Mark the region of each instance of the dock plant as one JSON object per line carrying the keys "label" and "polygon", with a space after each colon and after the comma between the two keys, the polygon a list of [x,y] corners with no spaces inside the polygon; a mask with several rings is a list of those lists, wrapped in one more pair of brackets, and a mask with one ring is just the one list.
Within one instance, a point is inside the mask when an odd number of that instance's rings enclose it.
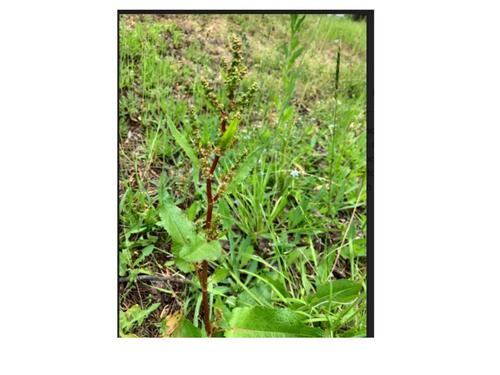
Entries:
{"label": "dock plant", "polygon": [[[212,336],[212,325],[210,319],[208,288],[209,261],[216,261],[221,254],[220,233],[218,229],[218,224],[214,218],[214,207],[224,194],[234,178],[238,169],[249,153],[245,151],[216,183],[215,174],[221,160],[238,142],[237,133],[242,121],[242,112],[249,104],[257,89],[255,81],[245,90],[240,89],[242,80],[247,73],[248,69],[243,60],[241,39],[232,34],[230,47],[231,57],[230,61],[223,59],[221,75],[223,79],[222,98],[218,94],[214,88],[214,84],[204,77],[200,78],[204,95],[210,106],[210,110],[216,114],[219,120],[218,136],[213,139],[202,140],[200,136],[200,125],[195,123],[195,139],[190,144],[169,120],[169,126],[178,144],[194,162],[197,167],[199,163],[202,178],[205,184],[205,197],[206,213],[203,231],[196,231],[194,226],[181,211],[171,202],[165,203],[160,214],[162,218],[162,223],[172,239],[174,245],[173,250],[178,265],[187,269],[194,269],[200,284],[202,295],[203,319],[207,336]],[[241,180],[243,170],[239,170],[239,176]]]}

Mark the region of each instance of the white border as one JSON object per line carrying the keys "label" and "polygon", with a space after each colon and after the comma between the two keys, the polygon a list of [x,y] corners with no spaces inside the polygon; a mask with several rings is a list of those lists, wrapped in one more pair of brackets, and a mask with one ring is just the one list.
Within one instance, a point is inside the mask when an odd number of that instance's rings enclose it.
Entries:
{"label": "white border", "polygon": [[[21,1],[3,6],[0,27],[2,111],[0,142],[2,215],[1,321],[2,373],[82,374],[193,373],[205,368],[204,373],[338,373],[347,374],[498,373],[497,347],[499,304],[497,294],[498,245],[495,236],[498,224],[498,100],[499,74],[497,13],[486,1],[467,2],[402,1],[274,2],[253,1],[242,8],[328,9],[375,8],[375,195],[375,339],[295,340],[120,340],[116,338],[116,8],[207,8],[202,2],[129,1],[105,2]],[[220,1],[209,6],[226,9],[235,6],[234,2]]]}

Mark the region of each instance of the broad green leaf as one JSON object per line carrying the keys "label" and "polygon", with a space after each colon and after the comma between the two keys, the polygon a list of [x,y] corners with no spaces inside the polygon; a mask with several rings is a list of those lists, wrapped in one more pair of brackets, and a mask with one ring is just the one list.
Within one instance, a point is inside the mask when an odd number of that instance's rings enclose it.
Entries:
{"label": "broad green leaf", "polygon": [[230,121],[228,126],[225,131],[220,140],[219,145],[222,150],[224,150],[229,146],[230,146],[235,134],[238,127],[240,120],[237,118],[235,118]]}
{"label": "broad green leaf", "polygon": [[203,337],[203,335],[201,329],[194,326],[191,321],[183,317],[182,319],[175,330],[172,334],[171,337]]}
{"label": "broad green leaf", "polygon": [[342,279],[329,282],[317,288],[316,293],[311,297],[311,302],[316,303],[314,304],[329,301],[339,303],[348,303],[354,301],[359,295],[361,289],[361,285],[351,280]]}
{"label": "broad green leaf", "polygon": [[197,155],[186,138],[176,127],[173,123],[169,116],[167,114],[167,124],[176,142],[183,150],[191,161],[194,167],[197,169],[199,165],[199,161]]}
{"label": "broad green leaf", "polygon": [[311,327],[304,324],[301,315],[286,309],[276,309],[257,306],[246,308],[237,308],[233,310],[230,322],[230,327],[225,333],[225,337],[272,337],[276,338],[283,337],[322,337],[324,332],[320,329]]}
{"label": "broad green leaf", "polygon": [[206,242],[202,238],[198,237],[193,243],[190,243],[183,246],[180,251],[180,257],[187,262],[196,263],[206,260],[211,261],[216,260],[220,256],[221,252],[221,246],[219,241]]}
{"label": "broad green leaf", "polygon": [[173,244],[172,248],[171,249],[173,256],[174,256],[175,264],[180,271],[186,273],[191,272],[195,270],[195,268],[193,264],[185,260],[180,256],[180,252],[183,245],[181,244]]}
{"label": "broad green leaf", "polygon": [[185,245],[193,242],[196,237],[195,229],[194,225],[179,208],[170,202],[164,202],[159,213],[161,220],[161,224],[168,232],[174,243],[179,243]]}

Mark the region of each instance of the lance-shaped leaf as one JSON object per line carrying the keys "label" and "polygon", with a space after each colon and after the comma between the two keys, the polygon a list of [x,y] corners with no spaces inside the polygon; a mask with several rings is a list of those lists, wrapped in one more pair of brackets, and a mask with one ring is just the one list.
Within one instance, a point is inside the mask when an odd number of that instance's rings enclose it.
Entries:
{"label": "lance-shaped leaf", "polygon": [[194,242],[184,245],[181,249],[179,254],[182,259],[188,262],[197,263],[205,260],[210,261],[214,261],[220,256],[221,252],[221,246],[219,241],[206,242],[202,237],[198,236]]}
{"label": "lance-shaped leaf", "polygon": [[316,293],[310,297],[310,301],[315,304],[326,302],[345,303],[349,303],[355,300],[359,295],[362,286],[354,281],[345,279],[338,280],[332,281],[318,287]]}
{"label": "lance-shaped leaf", "polygon": [[307,325],[303,322],[303,317],[295,312],[285,309],[280,309],[255,306],[256,307],[237,308],[233,310],[230,322],[230,327],[225,333],[225,337],[323,337],[323,331],[318,328],[314,328]]}
{"label": "lance-shaped leaf", "polygon": [[186,138],[176,127],[168,115],[166,115],[167,123],[169,129],[176,142],[183,150],[191,161],[195,169],[198,169],[199,161],[196,153]]}
{"label": "lance-shaped leaf", "polygon": [[219,143],[219,147],[223,150],[230,146],[235,134],[239,124],[240,120],[241,119],[235,118],[234,118],[230,120],[229,124],[221,138]]}
{"label": "lance-shaped leaf", "polygon": [[185,245],[194,242],[196,235],[194,224],[192,223],[180,209],[171,202],[165,202],[160,209],[159,213],[161,220],[161,224],[168,232],[174,243]]}

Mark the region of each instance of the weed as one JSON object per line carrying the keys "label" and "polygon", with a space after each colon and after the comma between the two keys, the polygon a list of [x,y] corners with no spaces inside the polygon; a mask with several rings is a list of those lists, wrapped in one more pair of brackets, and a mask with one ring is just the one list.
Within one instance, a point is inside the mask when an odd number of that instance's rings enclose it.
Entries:
{"label": "weed", "polygon": [[365,100],[365,23],[343,18],[320,16],[278,16],[260,15],[139,17],[127,15],[120,18],[120,134],[120,335],[184,337],[224,336],[231,337],[327,337],[364,336],[366,327],[365,276],[366,215]]}

